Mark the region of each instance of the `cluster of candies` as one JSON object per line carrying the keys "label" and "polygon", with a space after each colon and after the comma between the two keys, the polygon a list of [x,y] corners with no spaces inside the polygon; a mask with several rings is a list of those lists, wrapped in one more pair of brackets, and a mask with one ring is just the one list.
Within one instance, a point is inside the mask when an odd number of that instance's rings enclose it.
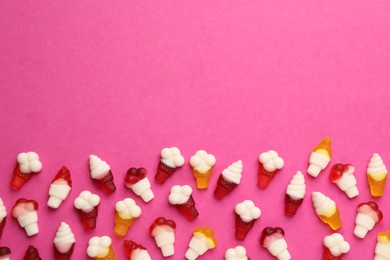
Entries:
{"label": "cluster of candies", "polygon": [[[154,238],[164,257],[173,256],[176,225],[174,221],[159,216],[150,226],[149,233]],[[19,153],[10,186],[17,191],[35,174],[42,170],[42,165],[36,152]],[[243,241],[261,215],[261,210],[249,199],[235,205],[235,238]],[[29,237],[38,234],[38,202],[22,198],[17,200],[12,210],[12,214]],[[95,229],[100,197],[86,190],[81,192],[73,202],[85,230]],[[171,188],[168,200],[179,212],[190,221],[194,220],[199,214],[196,208],[191,186],[185,185],[175,185]],[[368,232],[374,228],[375,224],[381,221],[383,216],[376,203],[372,201],[358,204],[354,234],[360,238],[364,238]],[[143,211],[130,197],[116,203],[115,226],[114,230],[117,235],[123,237]],[[285,260],[292,259],[285,240],[283,228],[278,227],[265,227],[260,238],[260,245],[265,248],[278,259]],[[202,149],[189,159],[198,189],[208,189],[213,167],[216,162],[215,157]],[[333,200],[319,192],[312,192],[312,199],[316,214],[335,231],[342,226],[339,210]],[[92,181],[104,194],[111,194],[116,190],[110,166],[96,155],[90,155],[89,162]],[[273,149],[259,155],[258,186],[265,189],[284,165],[284,160]],[[172,147],[162,149],[155,181],[162,185],[179,168],[183,166],[185,161],[178,148]],[[50,186],[47,205],[55,210],[67,198],[72,187],[71,175],[68,169],[63,166],[56,175]],[[130,189],[147,203],[155,198],[145,168],[130,168],[125,175],[125,186]],[[287,188],[285,198],[285,214],[290,217],[294,216],[302,203],[306,193],[306,188],[304,176],[299,170],[291,180]],[[216,239],[211,227],[196,227],[185,257],[192,260],[197,258],[216,246]],[[221,172],[213,196],[220,200],[230,193],[241,181],[243,168],[242,161],[238,160]],[[350,199],[356,197],[359,193],[354,175],[353,165],[334,164],[329,177]],[[379,154],[374,154],[369,163],[367,171],[368,180],[371,192],[374,197],[383,196],[388,172]],[[70,259],[76,240],[68,223],[62,222],[54,238],[55,259]],[[331,143],[328,136],[310,153],[308,174],[315,177],[326,168],[331,159]],[[340,259],[351,248],[340,233],[334,233],[323,240],[324,250],[323,259]],[[95,259],[116,259],[109,236],[95,237],[90,238],[87,250],[88,256]],[[130,240],[124,240],[124,248],[127,258],[135,260],[147,260],[151,258],[146,248]],[[390,231],[379,233],[374,259],[390,259]],[[249,259],[243,246],[226,250],[225,259]],[[0,197],[0,237],[5,224],[7,212]],[[29,246],[24,258],[30,260],[41,259],[36,248]],[[0,259],[9,259],[10,251],[7,247],[0,247]]]}

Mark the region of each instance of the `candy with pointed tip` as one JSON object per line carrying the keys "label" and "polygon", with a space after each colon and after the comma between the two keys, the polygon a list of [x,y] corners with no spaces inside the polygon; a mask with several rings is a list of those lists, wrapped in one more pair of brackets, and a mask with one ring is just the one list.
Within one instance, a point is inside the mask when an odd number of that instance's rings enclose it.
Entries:
{"label": "candy with pointed tip", "polygon": [[139,207],[133,199],[129,198],[125,198],[125,199],[117,202],[115,206],[116,213],[115,216],[115,226],[114,230],[117,235],[120,236],[125,236],[134,223],[135,220],[139,218],[142,212],[141,208]]}
{"label": "candy with pointed tip", "polygon": [[374,260],[390,260],[390,231],[386,231],[384,232],[380,232],[377,237],[377,242],[375,250],[375,256]]}
{"label": "candy with pointed tip", "polygon": [[329,137],[327,137],[321,141],[313,150],[310,155],[309,160],[309,166],[307,171],[309,175],[313,177],[317,177],[322,170],[324,170],[329,163],[331,159],[331,141]]}
{"label": "candy with pointed tip", "polygon": [[214,191],[214,197],[218,199],[222,199],[223,198],[231,192],[240,182],[242,177],[243,165],[241,160],[238,160],[229,166],[228,168],[224,169],[218,179],[217,185]]}
{"label": "candy with pointed tip", "polygon": [[9,248],[7,247],[0,247],[0,260],[10,260],[11,252]]}
{"label": "candy with pointed tip", "polygon": [[200,256],[206,253],[207,251],[216,247],[217,243],[213,230],[209,227],[198,227],[194,229],[194,231],[193,236],[189,244],[189,247],[185,255],[186,259],[190,260],[194,260],[198,258]]}
{"label": "candy with pointed tip", "polygon": [[355,227],[354,232],[355,236],[356,236],[360,238],[364,238],[368,232],[374,228],[375,224],[379,223],[383,218],[383,215],[378,206],[375,202],[371,201],[370,202],[360,203],[357,208],[357,214],[355,222]]}
{"label": "candy with pointed tip", "polygon": [[57,231],[53,242],[54,246],[53,245],[54,250],[55,260],[68,260],[70,259],[73,252],[75,243],[76,241],[73,233],[70,227],[67,223],[63,222],[62,221]]}
{"label": "candy with pointed tip", "polygon": [[89,164],[91,176],[92,180],[96,187],[103,191],[105,193],[104,194],[108,195],[112,193],[116,190],[116,187],[114,183],[113,176],[110,166],[104,161],[102,159],[95,155],[90,155],[89,158]]}
{"label": "candy with pointed tip", "polygon": [[344,240],[344,238],[341,234],[337,233],[332,233],[334,234],[324,237],[323,242],[323,260],[341,260],[343,255],[350,251],[350,246],[348,242]]}
{"label": "candy with pointed tip", "polygon": [[131,240],[124,240],[124,246],[125,254],[129,260],[151,260],[151,258],[146,248],[139,244],[138,244]]}
{"label": "candy with pointed tip", "polygon": [[203,150],[198,150],[190,159],[190,164],[193,170],[193,174],[196,180],[198,189],[204,189],[208,188],[209,184],[209,181],[212,175],[212,170],[216,162],[216,158],[212,154],[208,154],[207,152]]}
{"label": "candy with pointed tip", "polygon": [[151,189],[151,185],[147,176],[147,172],[145,168],[130,168],[127,172],[125,179],[125,186],[133,191],[136,195],[141,197],[144,201],[144,202],[148,202],[152,200],[154,197],[154,195]]}
{"label": "candy with pointed tip", "polygon": [[381,157],[376,153],[375,152],[372,156],[368,165],[367,172],[368,181],[370,188],[371,193],[373,197],[379,197],[384,195],[384,192],[388,173],[387,169]]}
{"label": "candy with pointed tip", "polygon": [[344,191],[349,198],[353,198],[359,195],[359,192],[356,186],[357,182],[355,177],[353,173],[354,173],[354,168],[352,165],[348,164],[342,164],[338,163],[333,166],[330,173],[329,177],[330,181],[334,183],[343,191]]}
{"label": "candy with pointed tip", "polygon": [[312,195],[312,199],[315,210],[317,215],[323,222],[327,224],[334,230],[336,230],[340,228],[343,224],[341,219],[339,210],[337,207],[335,202],[320,192],[313,192]]}
{"label": "candy with pointed tip", "polygon": [[39,254],[38,249],[31,245],[29,245],[28,249],[27,249],[23,258],[23,260],[42,260],[42,259]]}
{"label": "candy with pointed tip", "polygon": [[0,199],[0,240],[6,223],[7,216],[7,212],[4,204],[1,198]]}
{"label": "candy with pointed tip", "polygon": [[116,258],[115,253],[112,247],[112,241],[110,237],[108,236],[103,236],[101,237],[97,236],[93,236],[89,241],[88,247],[87,250],[87,255],[92,258],[96,260],[115,260]]}
{"label": "candy with pointed tip", "polygon": [[250,260],[250,259],[247,255],[246,249],[242,246],[237,246],[234,248],[230,248],[226,250],[225,255],[225,260]]}
{"label": "candy with pointed tip", "polygon": [[236,204],[235,209],[235,235],[236,239],[243,240],[244,240],[249,232],[253,227],[257,219],[259,219],[261,215],[261,211],[260,208],[256,207],[252,200],[244,200],[243,202]]}
{"label": "candy with pointed tip", "polygon": [[271,151],[261,153],[259,156],[258,180],[258,186],[262,188],[266,188],[278,172],[283,168],[284,164],[284,160],[280,157],[279,156],[277,152],[273,150],[269,150]]}
{"label": "candy with pointed tip", "polygon": [[173,220],[167,219],[163,217],[158,217],[153,223],[150,227],[149,232],[152,237],[154,237],[155,241],[157,245],[161,250],[163,256],[166,257],[174,255],[174,248],[175,236],[176,224]]}
{"label": "candy with pointed tip", "polygon": [[284,237],[285,234],[283,229],[279,227],[274,228],[270,227],[267,227],[263,229],[260,239],[260,245],[265,248],[274,256],[278,259],[281,260],[287,260],[291,259],[291,256],[288,250],[288,247]]}
{"label": "candy with pointed tip", "polygon": [[10,185],[15,190],[17,190],[21,188],[33,175],[38,173],[42,171],[42,164],[37,153],[33,152],[31,152],[23,153],[25,152],[18,154],[17,159],[17,164],[14,169],[13,174]]}
{"label": "candy with pointed tip", "polygon": [[95,194],[90,193],[92,192],[85,190],[87,191],[82,191],[79,196],[75,199],[74,204],[75,208],[77,209],[84,228],[86,230],[90,230],[95,228],[96,226],[96,221],[98,214],[98,206],[100,202],[100,197]]}
{"label": "candy with pointed tip", "polygon": [[27,235],[27,236],[31,236],[35,235],[39,233],[38,220],[38,203],[34,200],[28,200],[24,198],[19,198],[16,202],[12,210],[12,216],[17,219],[20,226],[20,227],[24,228]]}
{"label": "candy with pointed tip", "polygon": [[183,166],[185,161],[183,156],[181,154],[180,150],[176,147],[172,147],[168,148],[163,148],[160,153],[161,157],[160,161],[158,165],[158,169],[156,174],[155,179],[157,183],[161,184],[165,183],[168,178],[172,176],[175,171],[179,168]]}
{"label": "candy with pointed tip", "polygon": [[287,187],[285,198],[285,214],[288,216],[294,216],[302,203],[306,193],[306,186],[304,176],[299,170],[293,177]]}
{"label": "candy with pointed tip", "polygon": [[186,185],[182,186],[178,185],[174,185],[170,190],[170,194],[168,199],[170,204],[176,207],[178,211],[190,221],[194,220],[199,214],[195,206],[195,201],[192,196],[192,189],[190,186]]}
{"label": "candy with pointed tip", "polygon": [[70,192],[72,187],[72,184],[70,172],[65,166],[62,166],[53,180],[50,186],[49,193],[49,199],[47,205],[53,209],[57,209],[65,199],[66,199]]}

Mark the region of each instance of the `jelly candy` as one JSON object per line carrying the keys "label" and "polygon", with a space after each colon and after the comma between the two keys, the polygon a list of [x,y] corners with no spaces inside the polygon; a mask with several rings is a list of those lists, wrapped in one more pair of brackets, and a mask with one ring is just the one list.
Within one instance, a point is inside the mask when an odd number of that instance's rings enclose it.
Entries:
{"label": "jelly candy", "polygon": [[317,177],[322,170],[326,168],[326,167],[329,163],[331,159],[331,141],[329,137],[327,137],[321,141],[314,149],[311,153],[309,159],[309,166],[307,171],[309,175],[313,177]]}
{"label": "jelly candy", "polygon": [[128,230],[133,224],[136,219],[140,216],[142,212],[140,207],[136,204],[134,200],[130,198],[125,198],[124,200],[120,201],[117,202],[115,207],[116,211],[115,218],[115,230],[114,228],[115,233],[119,236],[125,236]]}
{"label": "jelly candy", "polygon": [[10,250],[8,247],[0,247],[0,260],[10,260],[11,251]]}
{"label": "jelly candy", "polygon": [[247,255],[246,249],[242,246],[237,246],[234,248],[230,248],[226,250],[225,255],[225,260],[250,260],[250,259]]}
{"label": "jelly candy", "polygon": [[150,235],[153,236],[157,245],[161,250],[164,257],[166,257],[174,255],[174,249],[175,235],[176,223],[172,220],[166,219],[162,217],[158,217],[151,226],[149,230]]}
{"label": "jelly candy", "polygon": [[96,226],[96,219],[98,215],[98,206],[100,202],[100,198],[97,194],[93,194],[89,191],[84,191],[80,193],[80,195],[75,199],[74,204],[75,208],[78,210],[80,218],[83,224],[84,229],[87,230],[94,229]]}
{"label": "jelly candy", "polygon": [[181,154],[180,150],[176,147],[173,147],[169,148],[165,148],[161,150],[161,157],[160,161],[158,165],[158,169],[156,174],[155,179],[157,183],[162,184],[175,172],[177,168],[179,168],[183,166],[185,161],[183,156]]}
{"label": "jelly candy", "polygon": [[348,252],[349,252],[350,248],[350,246],[348,242],[344,240],[343,236],[341,234],[337,233],[332,233],[334,234],[324,237],[323,242],[323,260],[341,260],[343,255]]}
{"label": "jelly candy", "polygon": [[42,260],[42,258],[40,256],[38,251],[34,246],[30,245],[29,246],[23,258],[23,260]]}
{"label": "jelly candy", "polygon": [[216,243],[217,243],[213,230],[209,227],[197,227],[194,231],[193,236],[189,244],[189,247],[185,255],[186,259],[190,260],[194,260],[198,258],[200,256],[204,254],[210,249],[212,249],[216,247]]}
{"label": "jelly candy", "polygon": [[15,167],[11,181],[10,185],[14,190],[18,190],[19,189],[35,174],[41,172],[42,168],[42,164],[37,153],[33,152],[28,152],[26,153],[21,153],[17,156],[17,160],[18,164]]}
{"label": "jelly candy", "polygon": [[63,222],[62,221],[56,233],[54,240],[54,248],[55,260],[68,260],[70,259],[73,252],[74,247],[75,243],[75,238],[73,233],[70,227],[67,223]]}
{"label": "jelly candy", "polygon": [[285,198],[285,214],[288,216],[294,216],[302,203],[305,195],[306,193],[306,188],[304,176],[299,170],[293,177],[287,187]]}
{"label": "jelly candy", "polygon": [[147,176],[147,172],[145,168],[130,168],[127,172],[125,179],[125,186],[130,189],[137,195],[141,197],[144,201],[144,202],[148,202],[152,200],[154,197],[154,195],[151,189],[151,185]]}
{"label": "jelly candy", "polygon": [[374,260],[390,260],[390,231],[386,231],[384,232],[380,232],[377,237],[377,242],[375,250],[375,256]]}
{"label": "jelly candy", "polygon": [[337,207],[335,202],[320,192],[313,192],[312,195],[312,199],[313,203],[316,213],[321,220],[325,223],[329,225],[333,230],[335,230],[339,229],[342,225],[343,224],[341,219],[339,210]]}
{"label": "jelly candy", "polygon": [[244,240],[247,235],[254,225],[256,221],[261,215],[261,210],[257,207],[255,205],[252,200],[244,200],[243,202],[236,204],[235,209],[235,235],[236,239],[243,240]]}
{"label": "jelly candy", "polygon": [[193,170],[193,173],[197,183],[197,188],[200,189],[204,189],[208,188],[210,179],[212,174],[212,169],[214,166],[216,162],[214,155],[210,154],[203,150],[198,150],[190,159],[190,164]]}
{"label": "jelly candy", "polygon": [[259,156],[258,180],[258,186],[262,188],[266,188],[278,172],[283,168],[284,164],[284,160],[280,157],[279,156],[277,152],[273,150],[269,150],[271,151],[261,153]]}
{"label": "jelly candy", "polygon": [[186,185],[182,186],[178,185],[176,185],[171,188],[169,197],[168,199],[170,204],[175,206],[181,214],[187,218],[190,221],[194,220],[199,214],[195,206],[195,202],[192,196],[192,189],[190,186]]}
{"label": "jelly candy", "polygon": [[127,256],[129,260],[150,260],[152,259],[149,254],[145,247],[142,247],[144,246],[138,244],[131,240],[124,240],[124,245],[125,255]]}
{"label": "jelly candy", "polygon": [[91,175],[92,180],[96,187],[103,191],[106,195],[108,195],[112,193],[116,190],[116,187],[113,181],[113,175],[111,171],[110,167],[105,161],[101,160],[98,156],[94,155],[90,155],[89,158],[89,164]]}
{"label": "jelly candy", "polygon": [[240,182],[242,177],[243,165],[241,160],[238,160],[232,164],[227,168],[223,170],[221,175],[219,176],[216,189],[214,191],[214,197],[218,199],[222,199],[223,198],[233,190]]}
{"label": "jelly candy", "polygon": [[25,229],[27,236],[31,236],[35,235],[39,233],[38,220],[38,204],[36,201],[32,200],[28,200],[24,198],[22,198],[17,200],[12,210],[12,216],[17,219],[20,226]]}
{"label": "jelly candy", "polygon": [[359,192],[356,186],[357,182],[355,177],[353,173],[354,173],[354,168],[352,165],[348,164],[344,165],[339,163],[340,164],[335,164],[332,168],[329,177],[330,181],[334,183],[343,191],[344,191],[349,198],[353,198],[359,195]]}
{"label": "jelly candy", "polygon": [[381,211],[379,210],[378,206],[375,202],[371,201],[370,202],[360,203],[357,208],[358,215],[356,216],[354,233],[357,237],[362,238],[366,237],[367,232],[373,229],[373,227],[383,219],[383,215]]}
{"label": "jelly candy", "polygon": [[115,260],[116,258],[114,251],[112,247],[112,241],[110,237],[108,236],[101,236],[103,237],[93,236],[89,241],[88,247],[87,250],[87,255],[92,258],[96,260]]}
{"label": "jelly candy", "polygon": [[265,248],[274,256],[278,259],[281,260],[287,260],[291,259],[291,256],[288,250],[288,247],[286,242],[284,238],[284,234],[285,234],[283,229],[279,227],[274,228],[270,227],[267,227],[263,229],[260,239],[260,245]]}
{"label": "jelly candy", "polygon": [[50,196],[47,204],[48,206],[54,209],[58,208],[61,204],[67,197],[69,194],[72,187],[71,175],[70,174],[69,170],[64,166],[62,166],[62,167],[58,172],[51,184],[50,187],[49,192],[49,196]]}
{"label": "jelly candy", "polygon": [[370,188],[370,189],[372,196],[376,197],[383,196],[388,172],[384,163],[381,157],[376,153],[375,152],[372,156],[368,165],[367,172],[368,181]]}
{"label": "jelly candy", "polygon": [[0,240],[6,223],[7,212],[4,204],[1,198],[0,199]]}

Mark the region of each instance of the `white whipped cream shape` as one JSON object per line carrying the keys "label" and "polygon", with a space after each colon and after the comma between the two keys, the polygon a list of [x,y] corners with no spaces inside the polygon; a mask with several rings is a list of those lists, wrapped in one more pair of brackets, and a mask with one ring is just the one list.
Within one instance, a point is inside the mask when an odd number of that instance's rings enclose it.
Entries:
{"label": "white whipped cream shape", "polygon": [[49,195],[48,206],[54,209],[58,208],[65,199],[66,199],[70,192],[71,188],[64,179],[58,179],[51,183],[49,191]]}
{"label": "white whipped cream shape", "polygon": [[132,185],[128,185],[129,188],[137,195],[141,197],[144,201],[144,202],[148,202],[152,200],[154,198],[154,194],[151,188],[151,185],[148,178],[145,176],[146,177],[140,180],[136,183]]}
{"label": "white whipped cream shape", "polygon": [[[382,234],[379,234],[377,238],[377,242],[375,250],[375,256],[374,260],[390,260],[390,242],[386,239],[381,238],[380,235]],[[388,231],[384,233],[390,232],[390,231]]]}
{"label": "white whipped cream shape", "polygon": [[7,215],[6,207],[5,206],[1,198],[0,199],[0,223],[2,222]]}
{"label": "white whipped cream shape", "polygon": [[239,160],[235,162],[222,171],[222,174],[225,180],[226,180],[233,183],[238,184],[240,183],[242,176],[243,169],[243,165],[241,160]]}
{"label": "white whipped cream shape", "polygon": [[354,173],[354,168],[352,165],[348,165],[347,171],[344,171],[341,178],[339,180],[338,179],[336,183],[339,188],[346,193],[349,198],[352,198],[357,196],[358,194],[359,196],[359,192],[356,186],[357,182],[355,177],[353,173]]}
{"label": "white whipped cream shape", "polygon": [[214,155],[210,154],[203,150],[198,150],[190,159],[190,165],[197,171],[201,173],[204,173],[208,171],[215,165],[216,161],[216,159]]}
{"label": "white whipped cream shape", "polygon": [[210,249],[214,248],[215,244],[209,242],[209,239],[205,237],[202,233],[196,232],[195,232],[189,244],[189,247],[185,255],[185,257],[189,260],[194,260],[205,253]]}
{"label": "white whipped cream shape", "polygon": [[110,166],[104,161],[97,156],[95,155],[90,155],[89,158],[89,164],[90,168],[91,176],[93,179],[102,179],[110,170]]}
{"label": "white whipped cream shape", "polygon": [[234,248],[229,248],[225,253],[225,260],[247,260],[248,258],[246,250],[243,246],[238,246]]}
{"label": "white whipped cream shape", "polygon": [[323,194],[320,192],[313,192],[312,195],[312,201],[317,215],[321,215],[324,216],[329,217],[335,213],[336,207],[336,203],[328,197]]}
{"label": "white whipped cream shape", "polygon": [[83,211],[84,212],[91,212],[94,208],[94,207],[98,206],[100,202],[100,198],[98,195],[94,194],[93,194],[89,191],[85,190],[87,191],[82,191],[76,199],[75,198],[74,204],[75,208],[76,208]]}
{"label": "white whipped cream shape", "polygon": [[101,236],[103,237],[94,236],[89,240],[89,244],[87,250],[87,252],[88,256],[94,258],[94,257],[98,257],[102,258],[106,256],[108,254],[110,246],[111,246],[112,242],[111,238],[108,236]]}
{"label": "white whipped cream shape", "polygon": [[183,156],[181,154],[180,150],[176,147],[172,147],[170,148],[163,148],[161,151],[161,162],[168,166],[172,168],[175,168],[183,166],[185,161]]}
{"label": "white whipped cream shape", "polygon": [[168,199],[170,204],[175,205],[179,204],[183,204],[187,202],[192,194],[192,188],[188,185],[181,186],[179,185],[175,185],[171,188],[170,193],[170,194]]}
{"label": "white whipped cream shape", "polygon": [[284,165],[284,160],[280,157],[279,156],[277,152],[273,150],[269,150],[271,151],[261,153],[259,156],[259,161],[263,166],[266,171],[271,172],[282,169]]}
{"label": "white whipped cream shape", "polygon": [[243,202],[236,204],[235,209],[235,213],[240,216],[241,219],[245,222],[249,222],[257,219],[261,216],[261,212],[260,208],[256,207],[252,200],[244,200]]}
{"label": "white whipped cream shape", "polygon": [[117,212],[120,216],[121,218],[126,219],[137,218],[141,215],[142,211],[141,209],[136,203],[133,199],[129,198],[124,198],[126,199],[117,202],[115,206],[115,208]]}
{"label": "white whipped cream shape", "polygon": [[378,153],[374,153],[371,158],[368,165],[367,172],[371,177],[377,180],[380,180],[384,178],[388,173],[387,169],[382,159],[379,155]]}
{"label": "white whipped cream shape", "polygon": [[56,235],[53,242],[57,250],[61,253],[66,253],[70,250],[72,246],[76,241],[73,233],[70,227],[67,223],[63,222],[62,221],[56,233]]}
{"label": "white whipped cream shape", "polygon": [[130,259],[133,260],[153,260],[146,249],[139,249],[139,248],[132,251]]}
{"label": "white whipped cream shape", "polygon": [[287,191],[286,192],[291,198],[296,200],[301,199],[303,199],[306,193],[306,186],[304,176],[301,171],[298,171],[293,177],[287,187]]}
{"label": "white whipped cream shape", "polygon": [[38,154],[34,152],[28,152],[26,153],[22,153],[18,154],[17,159],[18,165],[19,163],[19,168],[22,173],[29,173],[33,172],[36,173],[41,171],[43,167]]}
{"label": "white whipped cream shape", "polygon": [[323,245],[329,249],[331,254],[336,257],[337,257],[350,251],[350,246],[348,242],[344,240],[344,238],[341,234],[337,233],[333,233],[332,235],[326,236],[323,240]]}
{"label": "white whipped cream shape", "polygon": [[266,237],[264,245],[270,253],[278,259],[281,260],[290,260],[291,256],[288,250],[288,246],[287,243],[282,234],[273,234],[271,235]]}
{"label": "white whipped cream shape", "polygon": [[174,255],[174,248],[175,236],[174,229],[167,225],[161,225],[156,227],[155,227],[152,232],[152,236],[154,236],[155,241],[158,247],[161,248],[162,253],[164,257]]}

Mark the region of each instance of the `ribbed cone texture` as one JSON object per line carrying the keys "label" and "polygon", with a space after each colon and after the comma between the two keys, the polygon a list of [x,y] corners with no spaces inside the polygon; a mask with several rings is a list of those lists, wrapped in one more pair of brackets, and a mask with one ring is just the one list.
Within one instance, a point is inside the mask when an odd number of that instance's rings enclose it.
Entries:
{"label": "ribbed cone texture", "polygon": [[20,170],[19,165],[16,165],[15,170],[14,168],[13,174],[10,185],[14,190],[18,190],[19,189],[31,178],[34,173],[22,173]]}
{"label": "ribbed cone texture", "polygon": [[289,216],[294,216],[299,208],[303,201],[303,199],[295,200],[291,198],[287,193],[285,196],[285,214]]}
{"label": "ribbed cone texture", "polygon": [[324,247],[323,254],[323,260],[341,260],[342,258],[342,253],[341,255],[336,257],[331,254],[330,250],[326,247]]}
{"label": "ribbed cone texture", "polygon": [[71,247],[67,252],[63,253],[59,252],[55,246],[54,244],[54,248],[55,260],[69,260],[73,252],[75,243],[73,243]]}
{"label": "ribbed cone texture", "polygon": [[98,208],[97,206],[90,212],[86,213],[80,210],[78,210],[79,212],[80,218],[84,227],[85,231],[86,230],[94,229],[96,226],[96,220],[98,213]]}
{"label": "ribbed cone texture", "polygon": [[236,183],[230,182],[226,180],[225,179],[222,174],[221,174],[218,179],[217,186],[214,191],[214,197],[218,199],[222,199],[223,198],[233,190],[237,185]]}
{"label": "ribbed cone texture", "polygon": [[1,239],[4,228],[6,223],[6,219],[7,219],[5,216],[4,218],[0,223],[0,239]]}
{"label": "ribbed cone texture", "polygon": [[112,193],[116,190],[116,187],[113,181],[113,176],[111,170],[110,170],[106,176],[104,178],[100,179],[92,179],[95,186],[101,190],[107,195],[111,194]]}
{"label": "ribbed cone texture", "polygon": [[277,172],[277,170],[270,172],[266,171],[262,165],[260,165],[258,169],[258,186],[262,188],[266,188],[275,176]]}
{"label": "ribbed cone texture", "polygon": [[177,207],[179,212],[183,215],[190,221],[194,220],[199,214],[196,208],[195,207],[195,202],[192,196],[190,196],[187,202],[183,204],[179,204],[175,206]]}
{"label": "ribbed cone texture", "polygon": [[236,214],[235,225],[236,230],[235,231],[235,235],[236,239],[243,240],[244,240],[249,232],[252,228],[255,222],[255,220],[253,220],[249,222],[244,222],[238,214]]}
{"label": "ribbed cone texture", "polygon": [[158,165],[158,169],[156,174],[155,179],[157,183],[161,184],[165,183],[166,180],[175,172],[176,168],[173,168],[166,165],[160,161]]}

